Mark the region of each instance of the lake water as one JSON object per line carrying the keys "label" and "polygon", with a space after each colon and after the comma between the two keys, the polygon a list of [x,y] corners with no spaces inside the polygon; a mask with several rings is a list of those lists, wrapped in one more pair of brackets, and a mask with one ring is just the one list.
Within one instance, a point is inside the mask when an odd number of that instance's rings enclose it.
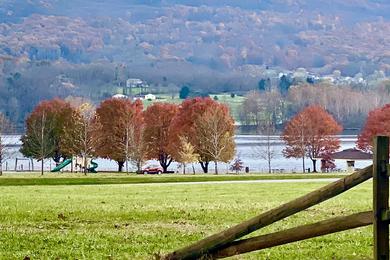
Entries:
{"label": "lake water", "polygon": [[[236,156],[239,156],[243,162],[245,166],[249,167],[250,172],[267,172],[268,170],[267,161],[260,158],[257,151],[265,148],[266,140],[265,136],[255,135],[238,135],[235,137],[236,145]],[[272,136],[272,148],[275,153],[275,157],[272,161],[272,169],[281,170],[288,172],[302,172],[302,159],[287,159],[283,157],[282,152],[284,145],[279,136]],[[9,157],[5,163],[3,163],[3,170],[15,170],[15,163],[17,157],[18,159],[17,170],[27,170],[32,168],[31,162],[22,156],[19,151],[20,145],[20,136],[15,135],[13,136],[7,136],[6,142],[13,146],[9,149]],[[117,171],[117,164],[113,161],[102,159],[96,159],[95,161],[99,164],[98,170],[103,171]],[[341,141],[341,150],[354,147],[357,139],[356,135],[344,135],[339,136]],[[335,162],[338,169],[343,170],[347,169],[346,160],[336,160]],[[357,161],[355,165],[356,168],[362,168],[371,164],[371,161]],[[219,163],[219,171],[222,173],[227,172],[230,164]],[[50,160],[45,160],[45,170],[51,170],[54,166],[54,162]],[[34,170],[40,170],[40,162],[33,160]],[[312,168],[311,160],[306,158],[306,168]],[[170,170],[176,171],[178,167],[177,163],[172,163]],[[210,162],[210,172],[213,172],[214,164]],[[201,169],[196,163],[195,166],[199,173]],[[320,162],[317,162],[317,169],[320,169]],[[155,164],[156,162],[149,161],[147,164]],[[192,171],[189,166],[187,172]],[[71,169],[69,165],[66,169],[66,170]],[[132,167],[132,171],[136,168]]]}

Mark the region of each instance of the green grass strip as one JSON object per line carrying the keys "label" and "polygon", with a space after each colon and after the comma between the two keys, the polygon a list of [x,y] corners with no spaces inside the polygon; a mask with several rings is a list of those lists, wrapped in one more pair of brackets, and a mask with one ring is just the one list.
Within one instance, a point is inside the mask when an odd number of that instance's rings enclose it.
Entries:
{"label": "green grass strip", "polygon": [[189,175],[185,176],[171,175],[138,176],[133,174],[128,176],[116,176],[112,177],[100,176],[95,175],[74,177],[74,173],[72,177],[66,177],[64,173],[57,177],[33,176],[17,176],[17,174],[11,177],[4,176],[0,178],[0,186],[16,186],[39,185],[90,185],[113,184],[130,184],[153,183],[167,183],[188,182],[233,181],[264,180],[274,180],[297,179],[307,179],[330,178],[339,178],[345,176],[340,174],[293,174],[245,175]]}

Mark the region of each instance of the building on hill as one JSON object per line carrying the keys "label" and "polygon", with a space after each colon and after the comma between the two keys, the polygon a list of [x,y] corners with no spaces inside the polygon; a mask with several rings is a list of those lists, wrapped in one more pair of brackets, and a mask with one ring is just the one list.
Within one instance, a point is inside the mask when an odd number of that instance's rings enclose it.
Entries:
{"label": "building on hill", "polygon": [[149,89],[149,85],[144,81],[140,79],[134,78],[130,78],[126,80],[126,85],[123,89],[123,93],[124,95],[133,96],[134,89],[137,93],[137,95],[140,95],[144,93]]}
{"label": "building on hill", "polygon": [[128,97],[128,96],[121,94],[116,94],[112,96],[112,98],[123,99],[127,99]]}
{"label": "building on hill", "polygon": [[144,99],[147,100],[156,100],[156,96],[152,94],[148,94],[144,96]]}

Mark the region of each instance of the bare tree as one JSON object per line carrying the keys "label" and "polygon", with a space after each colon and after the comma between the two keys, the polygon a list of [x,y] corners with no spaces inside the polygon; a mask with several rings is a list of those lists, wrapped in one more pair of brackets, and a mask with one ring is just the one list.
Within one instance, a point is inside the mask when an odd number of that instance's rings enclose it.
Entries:
{"label": "bare tree", "polygon": [[3,173],[2,169],[3,167],[3,162],[4,162],[8,159],[9,159],[12,154],[11,150],[10,145],[12,145],[12,138],[8,135],[12,133],[12,131],[13,127],[10,121],[1,113],[0,114],[0,175],[1,177]]}
{"label": "bare tree", "polygon": [[275,127],[271,120],[265,120],[263,124],[259,127],[259,131],[262,135],[260,140],[262,140],[262,138],[265,138],[265,142],[257,144],[253,149],[255,154],[256,155],[263,159],[267,161],[268,169],[268,173],[271,173],[271,168],[272,170],[271,164],[273,159],[277,156],[277,152],[275,148],[275,142],[274,138],[275,132],[276,132]]}

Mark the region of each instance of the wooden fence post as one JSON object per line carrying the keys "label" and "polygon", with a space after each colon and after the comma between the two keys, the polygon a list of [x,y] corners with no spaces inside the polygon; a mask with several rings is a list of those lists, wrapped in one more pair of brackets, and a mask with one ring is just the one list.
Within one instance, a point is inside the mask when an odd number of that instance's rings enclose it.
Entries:
{"label": "wooden fence post", "polygon": [[389,208],[389,183],[388,170],[387,170],[389,162],[389,137],[381,136],[374,137],[374,149],[373,172],[373,201],[374,223],[374,260],[389,260],[389,223],[383,218],[388,214]]}
{"label": "wooden fence post", "polygon": [[263,213],[237,225],[231,227],[223,231],[205,238],[186,247],[177,250],[161,257],[161,259],[168,260],[198,259],[214,251],[235,240],[255,231],[308,208],[312,206],[334,197],[346,191],[371,178],[373,173],[372,166],[367,167],[327,185],[298,198]]}

